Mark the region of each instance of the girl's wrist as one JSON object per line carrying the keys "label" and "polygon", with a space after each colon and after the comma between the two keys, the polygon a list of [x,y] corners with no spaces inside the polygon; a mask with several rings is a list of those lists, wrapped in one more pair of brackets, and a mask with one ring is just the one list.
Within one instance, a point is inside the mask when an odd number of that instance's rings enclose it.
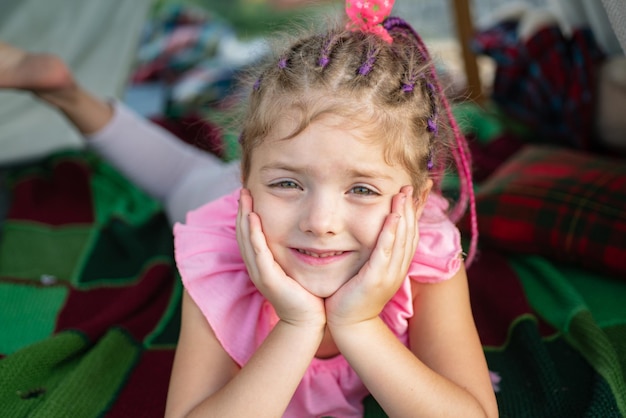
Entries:
{"label": "girl's wrist", "polygon": [[379,316],[357,321],[341,320],[335,320],[329,319],[327,323],[328,329],[335,339],[344,335],[349,336],[353,335],[356,333],[369,332],[384,323],[382,321]]}
{"label": "girl's wrist", "polygon": [[320,324],[313,322],[291,322],[280,319],[274,329],[281,329],[282,332],[290,334],[292,338],[297,339],[303,344],[311,343],[317,347],[320,345],[324,336],[325,328],[325,324]]}
{"label": "girl's wrist", "polygon": [[319,331],[323,332],[326,326],[325,320],[312,319],[304,320],[299,320],[283,319],[279,319],[279,323],[283,323],[287,326],[292,327],[303,330],[307,330],[307,332],[314,332]]}
{"label": "girl's wrist", "polygon": [[371,349],[373,343],[379,343],[387,338],[391,337],[395,338],[386,324],[378,317],[377,317],[353,323],[329,324],[328,330],[337,348],[350,363],[353,357]]}

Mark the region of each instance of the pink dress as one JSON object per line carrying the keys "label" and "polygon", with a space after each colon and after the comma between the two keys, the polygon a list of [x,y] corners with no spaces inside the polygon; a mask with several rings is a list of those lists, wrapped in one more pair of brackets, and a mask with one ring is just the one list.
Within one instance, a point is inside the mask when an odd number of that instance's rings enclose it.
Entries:
{"label": "pink dress", "polygon": [[[174,229],[177,264],[186,290],[204,314],[223,347],[236,363],[242,366],[248,361],[278,320],[273,308],[250,281],[236,242],[235,228],[239,191],[235,192],[188,213],[186,224],[176,224]],[[408,345],[408,320],[413,314],[411,287],[410,281],[434,283],[451,278],[461,266],[461,250],[459,232],[444,214],[448,203],[441,197],[431,193],[419,223],[420,237],[418,247],[407,277],[399,290],[382,311],[381,317],[403,344]],[[368,391],[342,355],[327,359],[313,359],[287,409],[284,417],[361,417],[363,413],[362,402]]]}

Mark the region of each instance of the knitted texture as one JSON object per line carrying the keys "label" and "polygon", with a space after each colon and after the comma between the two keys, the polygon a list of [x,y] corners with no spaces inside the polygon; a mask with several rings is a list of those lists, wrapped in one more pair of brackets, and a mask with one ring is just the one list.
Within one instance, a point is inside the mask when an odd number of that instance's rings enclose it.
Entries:
{"label": "knitted texture", "polygon": [[[179,323],[181,289],[172,264],[171,232],[159,205],[99,159],[84,153],[64,153],[13,171],[11,186],[14,198],[0,235],[0,403],[3,417],[75,416],[86,417],[148,417],[163,416]],[[557,266],[538,256],[511,257],[486,248],[468,271],[474,315],[491,372],[500,377],[496,393],[502,417],[566,417],[587,416],[618,417],[626,414],[623,370],[626,362],[626,317],[622,305],[626,291],[626,283],[582,270]],[[384,412],[372,397],[365,398],[365,417],[385,417]]]}

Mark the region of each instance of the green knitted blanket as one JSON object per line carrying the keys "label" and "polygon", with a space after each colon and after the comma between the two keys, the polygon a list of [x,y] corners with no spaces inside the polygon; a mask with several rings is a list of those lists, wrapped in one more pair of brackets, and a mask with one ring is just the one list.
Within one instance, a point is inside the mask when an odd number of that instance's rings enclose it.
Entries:
{"label": "green knitted blanket", "polygon": [[[173,264],[171,232],[160,206],[97,157],[81,152],[59,153],[37,163],[11,170],[8,177],[12,200],[0,231],[0,414],[4,417],[162,417],[178,330],[181,287]],[[494,381],[502,417],[626,417],[626,308],[626,283],[555,264],[539,257],[512,257],[485,250],[469,271],[474,312]],[[367,417],[385,416],[370,396],[365,401]]]}

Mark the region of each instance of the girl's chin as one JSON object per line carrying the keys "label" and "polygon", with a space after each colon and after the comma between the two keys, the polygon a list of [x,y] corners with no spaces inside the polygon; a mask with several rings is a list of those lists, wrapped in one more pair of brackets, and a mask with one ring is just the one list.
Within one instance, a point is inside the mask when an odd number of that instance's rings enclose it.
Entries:
{"label": "girl's chin", "polygon": [[331,282],[326,278],[313,279],[313,281],[310,277],[305,280],[300,279],[296,278],[295,280],[304,288],[310,293],[320,298],[326,298],[331,296],[347,282],[350,279],[346,279],[342,281],[335,281]]}
{"label": "girl's chin", "polygon": [[347,263],[336,263],[332,265],[320,266],[302,266],[295,263],[295,265],[287,263],[281,264],[286,274],[292,278],[310,293],[318,297],[323,298],[330,297],[355,275],[361,267],[361,265],[356,266],[354,263]]}
{"label": "girl's chin", "polygon": [[336,288],[332,289],[306,289],[313,295],[323,299],[327,298],[333,295],[338,289],[339,288]]}

